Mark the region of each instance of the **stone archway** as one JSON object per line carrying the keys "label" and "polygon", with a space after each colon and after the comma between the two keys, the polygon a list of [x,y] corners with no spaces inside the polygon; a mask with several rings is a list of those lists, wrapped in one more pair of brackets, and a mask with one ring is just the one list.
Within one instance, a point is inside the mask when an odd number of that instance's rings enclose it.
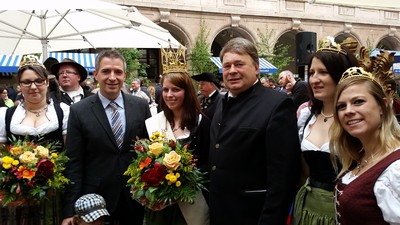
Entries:
{"label": "stone archway", "polygon": [[239,28],[226,28],[228,29],[224,29],[217,34],[214,39],[211,46],[211,52],[213,57],[219,57],[219,54],[225,44],[230,40],[237,37],[242,37],[249,40],[253,40],[253,39],[249,33]]}
{"label": "stone archway", "polygon": [[190,43],[190,39],[184,30],[183,30],[179,27],[171,23],[159,23],[158,25],[169,31],[172,36],[180,43],[184,46],[188,47],[192,45],[192,43]]}
{"label": "stone archway", "polygon": [[361,47],[360,42],[357,37],[349,33],[341,33],[343,34],[338,34],[335,38],[335,42],[339,44],[344,44],[342,43],[346,40],[348,43],[349,39],[350,39],[353,44],[351,44],[348,46],[347,46],[351,52],[352,51],[355,55],[357,55],[360,48]]}
{"label": "stone archway", "polygon": [[[296,63],[296,34],[299,32],[295,30],[288,30],[280,35],[275,44],[274,50],[276,46],[281,44],[284,45],[288,45],[289,47],[288,52],[288,56],[292,58],[293,60],[290,64],[286,66],[283,70],[289,70],[293,72],[293,73],[297,73],[298,69]],[[282,71],[277,71],[280,72]]]}
{"label": "stone archway", "polygon": [[[159,49],[142,49],[140,50],[142,54],[140,61],[141,63],[145,63],[149,66],[146,68],[147,78],[151,79],[155,79],[156,77],[162,73],[162,64],[161,59],[162,57],[160,55],[161,53]],[[159,23],[157,24],[170,32],[170,33],[178,42],[187,47],[191,45],[189,37],[186,34],[181,28],[171,23]]]}
{"label": "stone archway", "polygon": [[381,41],[380,40],[376,47],[377,48],[389,50],[400,50],[400,40],[397,38],[393,36],[386,36],[388,37],[384,37]]}

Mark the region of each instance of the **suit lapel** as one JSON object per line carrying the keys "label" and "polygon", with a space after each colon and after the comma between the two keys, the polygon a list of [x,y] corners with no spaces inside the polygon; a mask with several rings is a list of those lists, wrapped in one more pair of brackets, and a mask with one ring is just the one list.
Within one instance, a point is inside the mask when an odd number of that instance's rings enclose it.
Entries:
{"label": "suit lapel", "polygon": [[91,109],[92,113],[100,124],[101,124],[104,130],[109,138],[114,144],[116,147],[116,149],[118,149],[118,145],[117,144],[113,133],[106,114],[102,104],[97,94],[96,98],[93,100]]}

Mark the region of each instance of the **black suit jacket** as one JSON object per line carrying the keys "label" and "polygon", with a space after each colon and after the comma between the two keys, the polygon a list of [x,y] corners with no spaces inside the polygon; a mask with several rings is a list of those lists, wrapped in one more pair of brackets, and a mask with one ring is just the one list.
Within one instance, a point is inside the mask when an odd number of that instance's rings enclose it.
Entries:
{"label": "black suit jacket", "polygon": [[209,203],[210,209],[210,225],[254,225],[258,224],[279,225],[285,225],[291,204],[296,192],[296,184],[299,178],[300,164],[300,150],[296,119],[295,108],[291,99],[271,89],[263,87],[259,82],[233,99],[227,101],[227,96],[220,102],[212,120],[210,134],[210,199]]}
{"label": "black suit jacket", "polygon": [[[66,153],[70,160],[67,164],[66,175],[71,181],[71,185],[67,188],[65,194],[64,217],[69,217],[74,215],[74,202],[81,196],[88,193],[96,193],[101,195],[105,198],[107,209],[112,216],[114,214],[121,196],[121,190],[124,190],[125,199],[131,199],[129,189],[125,187],[128,177],[122,176],[135,155],[132,147],[137,137],[142,138],[148,137],[144,121],[151,115],[146,101],[137,97],[121,93],[123,94],[126,122],[125,134],[122,149],[118,148],[105,112],[98,95],[92,95],[71,106],[68,124],[68,130],[66,148]],[[128,204],[132,204],[132,209],[139,207],[141,206],[133,200]]]}

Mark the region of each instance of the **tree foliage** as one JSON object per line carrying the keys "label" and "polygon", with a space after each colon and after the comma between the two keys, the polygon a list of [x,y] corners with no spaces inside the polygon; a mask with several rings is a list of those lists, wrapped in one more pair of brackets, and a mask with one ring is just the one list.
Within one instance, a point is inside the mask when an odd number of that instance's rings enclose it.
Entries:
{"label": "tree foliage", "polygon": [[293,62],[294,58],[290,56],[289,55],[288,51],[290,46],[289,45],[281,44],[277,44],[273,47],[273,40],[275,36],[275,30],[271,29],[268,29],[268,25],[266,28],[266,33],[264,33],[259,29],[257,29],[257,34],[259,37],[261,41],[255,44],[259,53],[259,56],[266,59],[267,60],[276,67],[277,67],[279,73],[281,71],[292,62]]}
{"label": "tree foliage", "polygon": [[147,77],[146,68],[149,66],[145,63],[140,63],[139,59],[142,55],[142,54],[139,49],[133,48],[121,48],[117,50],[124,56],[127,66],[127,77],[126,81],[129,85],[134,77],[142,77],[146,79]]}
{"label": "tree foliage", "polygon": [[195,40],[195,44],[192,50],[191,49],[190,60],[190,64],[192,71],[193,74],[197,74],[205,72],[212,72],[218,70],[218,68],[211,62],[210,57],[211,55],[209,50],[210,48],[210,43],[207,42],[207,38],[209,34],[209,30],[205,21],[201,19],[200,26],[200,30]]}

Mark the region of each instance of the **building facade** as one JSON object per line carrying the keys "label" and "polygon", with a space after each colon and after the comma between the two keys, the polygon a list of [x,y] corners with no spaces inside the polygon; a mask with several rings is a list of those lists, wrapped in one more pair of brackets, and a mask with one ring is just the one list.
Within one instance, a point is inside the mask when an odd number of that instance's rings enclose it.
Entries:
{"label": "building facade", "polygon": [[[200,29],[200,24],[203,20],[209,32],[208,39],[212,56],[218,56],[223,45],[233,37],[242,37],[260,43],[259,31],[263,34],[272,33],[270,43],[272,47],[278,44],[285,44],[290,46],[289,55],[296,59],[296,34],[300,32],[316,32],[318,41],[327,36],[333,36],[338,43],[349,37],[353,37],[358,43],[371,49],[380,48],[391,50],[400,50],[400,5],[393,0],[374,1],[375,5],[366,0],[351,1],[343,0],[338,3],[331,3],[327,0],[107,0],[114,3],[137,7],[140,12],[150,19],[169,31],[173,36],[190,50],[193,46]],[[144,56],[152,69],[151,73],[160,73],[156,66],[159,53],[155,50],[144,50]],[[293,71],[297,70],[296,62],[292,62],[287,68]]]}

